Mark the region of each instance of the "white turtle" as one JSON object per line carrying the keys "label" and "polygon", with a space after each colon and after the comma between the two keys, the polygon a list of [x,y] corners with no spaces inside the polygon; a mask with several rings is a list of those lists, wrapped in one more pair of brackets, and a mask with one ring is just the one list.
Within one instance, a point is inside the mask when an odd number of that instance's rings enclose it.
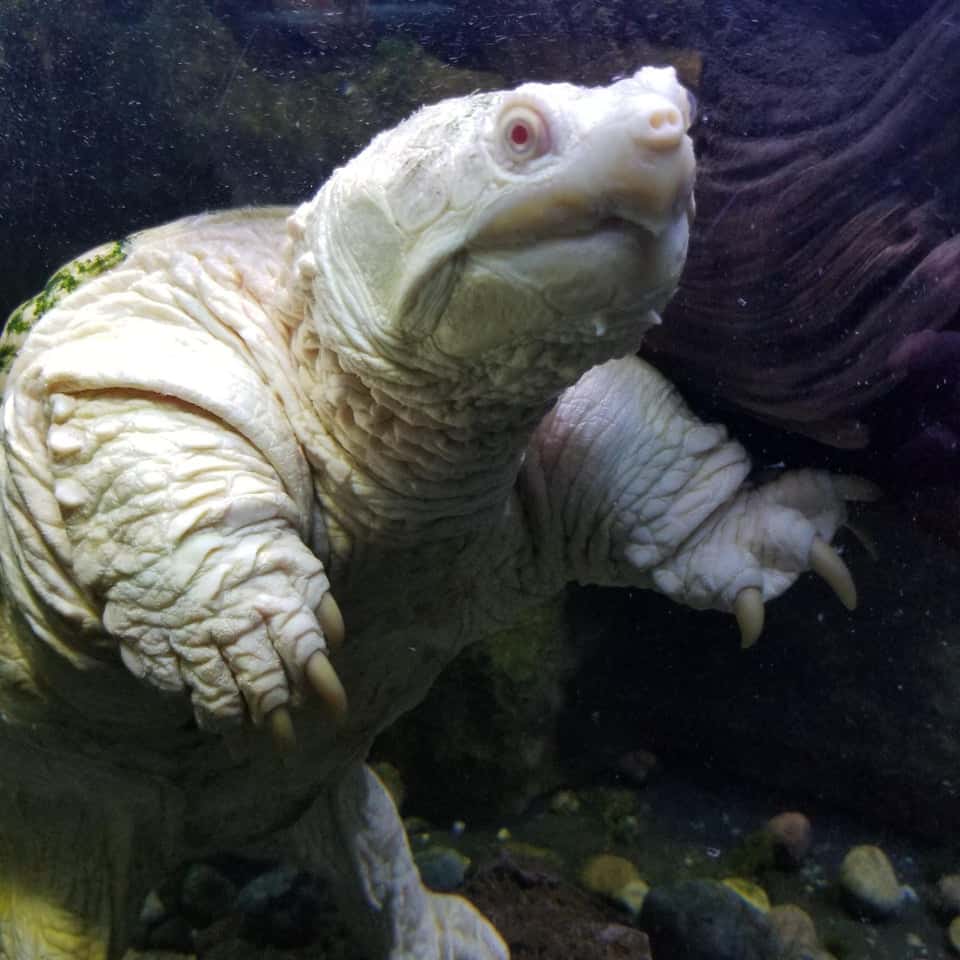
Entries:
{"label": "white turtle", "polygon": [[0,542],[5,593],[0,670],[0,943],[9,959],[119,957],[146,887],[174,863],[210,850],[271,848],[328,875],[376,958],[483,960],[508,956],[497,931],[465,901],[423,889],[392,802],[362,761],[375,734],[418,701],[456,651],[570,581],[652,587],[688,605],[737,611],[746,642],[756,638],[767,601],[812,565],[853,605],[850,575],[828,545],[858,484],[821,473],[794,471],[759,489],[746,485],[749,457],[720,427],[699,423],[669,384],[634,353],[675,288],[686,253],[694,174],[688,99],[671,69],[644,69],[603,89],[537,84],[437,103],[379,137],[298,210],[240,210],[185,219],[76,260],[10,320],[2,349],[10,365],[3,401]]}

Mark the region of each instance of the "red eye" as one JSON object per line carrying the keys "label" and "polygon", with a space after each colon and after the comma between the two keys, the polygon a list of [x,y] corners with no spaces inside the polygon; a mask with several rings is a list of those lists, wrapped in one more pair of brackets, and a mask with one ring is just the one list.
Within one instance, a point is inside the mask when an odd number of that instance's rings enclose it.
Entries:
{"label": "red eye", "polygon": [[528,125],[522,121],[515,121],[510,130],[509,136],[513,145],[517,147],[524,147],[529,141],[531,137],[531,132]]}
{"label": "red eye", "polygon": [[513,161],[533,159],[546,153],[550,146],[547,125],[538,111],[526,105],[514,104],[506,109],[501,116],[498,126],[500,138],[505,147],[508,157]]}

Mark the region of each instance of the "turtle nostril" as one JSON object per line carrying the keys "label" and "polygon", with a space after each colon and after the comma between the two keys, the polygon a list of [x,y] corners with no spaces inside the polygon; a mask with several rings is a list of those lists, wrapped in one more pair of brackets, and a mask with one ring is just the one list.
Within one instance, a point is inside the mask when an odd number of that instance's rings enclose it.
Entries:
{"label": "turtle nostril", "polygon": [[685,131],[684,119],[678,107],[657,97],[659,102],[647,104],[645,109],[639,111],[636,118],[637,123],[633,131],[634,142],[640,147],[659,152],[672,151],[682,143]]}
{"label": "turtle nostril", "polygon": [[655,130],[659,130],[664,127],[674,127],[680,125],[680,116],[678,110],[657,110],[652,113],[649,119],[650,126]]}

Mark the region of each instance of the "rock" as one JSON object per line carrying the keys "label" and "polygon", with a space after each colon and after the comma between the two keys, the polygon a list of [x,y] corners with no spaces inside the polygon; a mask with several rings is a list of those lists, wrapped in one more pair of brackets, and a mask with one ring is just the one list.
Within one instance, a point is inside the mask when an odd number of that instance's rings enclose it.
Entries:
{"label": "rock", "polygon": [[193,953],[194,945],[191,927],[183,917],[178,915],[173,915],[162,920],[151,929],[147,935],[145,945],[151,950],[176,952],[181,953]]}
{"label": "rock", "polygon": [[637,879],[628,882],[612,895],[612,899],[634,917],[639,915],[650,888],[648,884],[642,879]]}
{"label": "rock", "polygon": [[960,874],[947,874],[940,878],[936,885],[937,901],[938,908],[948,915],[953,916],[960,914]]}
{"label": "rock", "polygon": [[187,869],[180,888],[180,907],[186,919],[195,927],[206,927],[232,910],[237,893],[237,886],[231,879],[209,864],[205,863],[193,863]]}
{"label": "rock", "polygon": [[794,811],[788,811],[776,815],[767,822],[764,829],[770,840],[776,862],[779,866],[792,867],[799,866],[809,853],[812,840],[812,828],[809,820],[804,814]]}
{"label": "rock", "polygon": [[737,894],[720,883],[695,879],[674,885],[653,887],[647,896],[637,923],[649,936],[653,956],[661,960],[782,960],[780,944],[776,933],[764,914],[748,904]]}
{"label": "rock", "polygon": [[589,859],[583,867],[580,874],[581,883],[590,891],[612,898],[628,884],[641,879],[638,870],[632,862],[622,857],[610,854],[600,854]]}
{"label": "rock", "polygon": [[453,892],[462,885],[471,862],[469,858],[452,848],[434,845],[415,852],[414,859],[422,879],[429,888],[437,892]]}
{"label": "rock", "polygon": [[925,957],[929,955],[929,949],[923,938],[919,935],[910,931],[904,938],[910,956],[916,956]]}
{"label": "rock", "polygon": [[243,936],[256,943],[288,947],[302,946],[311,943],[327,921],[332,909],[318,880],[312,876],[282,864],[258,876],[245,885],[237,895],[234,908],[243,917]]}
{"label": "rock", "polygon": [[592,857],[583,867],[580,874],[580,881],[586,889],[606,897],[619,905],[635,917],[639,915],[650,886],[642,879],[633,863],[625,858],[609,854],[602,854]]}
{"label": "rock", "polygon": [[613,946],[624,952],[615,954],[627,956],[632,960],[652,960],[648,940],[645,934],[631,927],[620,924],[609,924],[597,933],[595,939],[600,943]]}
{"label": "rock", "polygon": [[784,957],[789,958],[800,958],[811,954],[820,947],[814,922],[808,913],[799,907],[791,904],[773,906],[768,913],[768,918],[776,933],[780,942]]}
{"label": "rock", "polygon": [[854,913],[876,919],[890,918],[899,912],[908,896],[907,889],[900,885],[892,865],[884,852],[878,847],[871,845],[863,845],[852,848],[846,855],[840,867],[839,883],[848,904]]}
{"label": "rock", "polygon": [[947,937],[951,947],[960,954],[960,916],[956,916],[950,923],[947,932]]}
{"label": "rock", "polygon": [[756,883],[741,877],[729,877],[722,881],[723,885],[732,890],[748,903],[763,913],[769,912],[771,906],[769,898],[765,890]]}
{"label": "rock", "polygon": [[560,815],[573,815],[581,812],[581,803],[576,793],[571,790],[558,790],[551,798],[549,804],[550,812]]}

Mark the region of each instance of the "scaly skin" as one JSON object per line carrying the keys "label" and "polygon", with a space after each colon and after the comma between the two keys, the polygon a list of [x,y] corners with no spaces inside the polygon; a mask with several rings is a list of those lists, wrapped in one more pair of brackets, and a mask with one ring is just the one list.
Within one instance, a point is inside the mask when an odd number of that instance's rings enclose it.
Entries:
{"label": "scaly skin", "polygon": [[760,633],[763,605],[813,565],[852,602],[850,577],[827,545],[858,485],[812,472],[791,473],[758,490],[744,486],[750,462],[720,427],[699,424],[667,382],[632,354],[674,289],[685,257],[694,171],[688,100],[670,70],[645,70],[605,89],[534,85],[440,103],[379,138],[298,210],[239,211],[184,220],[131,238],[122,259],[30,313],[31,327],[0,344],[13,359],[4,393],[0,546],[5,591],[0,762],[18,774],[0,784],[0,821],[8,838],[0,859],[0,945],[11,960],[116,957],[127,942],[133,911],[150,882],[184,857],[224,848],[282,852],[329,875],[374,957],[395,960],[503,960],[508,952],[496,931],[465,901],[423,889],[392,801],[362,762],[376,733],[419,700],[455,653],[570,581],[653,587],[684,603],[736,612],[746,643]]}

